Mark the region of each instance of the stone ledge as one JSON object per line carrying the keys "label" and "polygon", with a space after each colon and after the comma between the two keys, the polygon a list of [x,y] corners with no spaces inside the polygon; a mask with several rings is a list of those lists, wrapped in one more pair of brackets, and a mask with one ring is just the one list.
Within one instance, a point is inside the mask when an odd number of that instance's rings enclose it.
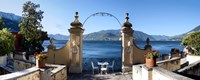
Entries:
{"label": "stone ledge", "polygon": [[165,60],[159,61],[156,63],[159,64],[167,62],[171,62],[172,61],[182,59],[179,57],[173,57],[175,58]]}
{"label": "stone ledge", "polygon": [[[166,70],[158,67],[154,67],[153,69],[153,76],[156,76],[154,74],[157,73],[161,75],[165,76],[165,78],[168,78],[170,80],[193,80],[193,79],[180,75]],[[154,78],[153,77],[153,79],[154,79]],[[161,77],[161,79],[162,79],[162,78]]]}
{"label": "stone ledge", "polygon": [[63,65],[58,65],[50,64],[46,64],[46,66],[54,67],[56,68],[51,71],[51,76],[52,76],[59,72],[65,68],[67,67]]}
{"label": "stone ledge", "polygon": [[31,68],[17,72],[12,73],[4,75],[2,75],[1,74],[0,79],[7,80],[7,79],[11,80],[22,77],[29,74],[39,71],[39,68],[35,67],[33,67]]}
{"label": "stone ledge", "polygon": [[199,60],[195,62],[177,71],[178,72],[184,72],[186,70],[193,68],[195,66],[200,65],[200,60]]}

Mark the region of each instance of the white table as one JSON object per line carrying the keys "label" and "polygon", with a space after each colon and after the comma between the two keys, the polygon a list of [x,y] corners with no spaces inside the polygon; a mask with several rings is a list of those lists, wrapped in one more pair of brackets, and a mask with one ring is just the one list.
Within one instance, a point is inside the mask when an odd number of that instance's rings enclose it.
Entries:
{"label": "white table", "polygon": [[98,62],[97,64],[102,67],[100,69],[101,71],[101,75],[104,71],[105,74],[107,74],[107,68],[109,64],[108,62]]}

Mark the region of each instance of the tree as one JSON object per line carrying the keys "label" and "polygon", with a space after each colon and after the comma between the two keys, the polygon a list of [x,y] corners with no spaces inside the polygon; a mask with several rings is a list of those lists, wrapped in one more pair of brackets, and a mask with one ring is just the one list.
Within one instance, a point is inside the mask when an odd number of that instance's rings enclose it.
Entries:
{"label": "tree", "polygon": [[9,53],[14,50],[15,46],[14,45],[15,40],[15,36],[10,32],[9,31],[7,28],[2,28],[4,29],[0,30],[0,56],[4,56],[4,55]]}
{"label": "tree", "polygon": [[23,9],[22,20],[20,24],[19,25],[20,29],[19,33],[24,37],[23,45],[26,52],[30,54],[34,54],[34,52],[40,52],[44,50],[43,46],[42,45],[42,44],[46,37],[47,39],[47,32],[45,32],[41,30],[43,27],[41,23],[43,16],[42,14],[44,13],[43,11],[39,10],[36,9],[40,7],[40,5],[39,4],[35,4],[30,1],[29,1],[25,3],[24,2]]}
{"label": "tree", "polygon": [[182,40],[181,45],[194,47],[196,50],[194,53],[196,55],[200,55],[200,42],[199,44],[200,40],[200,32],[194,32],[189,34]]}
{"label": "tree", "polygon": [[3,29],[5,24],[2,17],[0,15],[0,30],[2,30]]}

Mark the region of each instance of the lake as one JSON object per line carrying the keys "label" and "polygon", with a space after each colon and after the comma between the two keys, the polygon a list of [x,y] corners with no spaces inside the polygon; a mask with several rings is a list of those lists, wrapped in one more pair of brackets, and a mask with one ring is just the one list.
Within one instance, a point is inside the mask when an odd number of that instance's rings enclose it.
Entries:
{"label": "lake", "polygon": [[[121,57],[121,41],[83,41],[83,58],[103,58],[107,57],[105,58],[114,57]],[[182,51],[184,47],[185,46],[180,46],[181,41],[151,41],[150,44],[152,45],[152,49],[155,50],[159,50],[159,54],[168,54],[170,52],[171,48],[177,48]],[[64,46],[67,41],[68,40],[55,40],[54,43],[55,44],[57,49],[58,49]],[[144,41],[137,41],[135,42],[138,47],[142,49],[143,49],[146,44],[146,42]],[[47,41],[44,41],[43,46],[45,47],[45,51],[47,51],[47,47],[50,43],[49,44],[49,40],[45,40]]]}

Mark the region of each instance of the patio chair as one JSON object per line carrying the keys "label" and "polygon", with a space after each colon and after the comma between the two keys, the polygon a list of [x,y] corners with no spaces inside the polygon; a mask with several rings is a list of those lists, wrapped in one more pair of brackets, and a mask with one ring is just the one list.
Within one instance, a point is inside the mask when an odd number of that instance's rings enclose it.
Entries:
{"label": "patio chair", "polygon": [[104,74],[107,74],[108,65],[102,65],[101,68],[101,76],[104,72]]}
{"label": "patio chair", "polygon": [[94,74],[94,70],[97,70],[99,74],[99,68],[93,65],[95,64],[91,61],[92,71],[93,75]]}
{"label": "patio chair", "polygon": [[115,61],[113,60],[111,65],[108,66],[109,69],[112,69],[112,72],[114,72],[114,65]]}

